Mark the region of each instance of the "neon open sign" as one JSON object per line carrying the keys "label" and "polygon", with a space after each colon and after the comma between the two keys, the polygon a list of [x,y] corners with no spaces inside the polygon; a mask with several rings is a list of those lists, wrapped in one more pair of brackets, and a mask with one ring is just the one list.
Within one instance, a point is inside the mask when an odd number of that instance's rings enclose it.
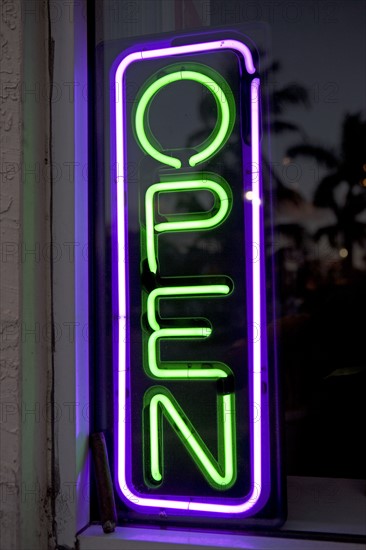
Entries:
{"label": "neon open sign", "polygon": [[[260,152],[260,82],[249,46],[235,39],[173,44],[167,41],[120,55],[113,67],[111,92],[112,164],[117,168],[112,178],[112,196],[115,200],[115,294],[117,326],[116,366],[118,391],[116,411],[116,485],[121,498],[130,509],[145,514],[184,516],[246,517],[256,515],[267,503],[271,487],[267,352],[265,321],[266,313],[262,210],[263,206]],[[195,143],[178,149],[168,143],[161,144],[151,123],[155,101],[165,93],[178,94],[183,83],[201,90],[201,99],[208,96],[215,107],[215,122],[209,132]],[[205,269],[200,267],[200,254],[193,262],[187,250],[199,250],[200,239],[219,248],[216,254],[202,248],[202,263],[209,256]],[[171,211],[172,206],[187,199],[202,205],[199,209]],[[132,103],[128,92],[131,82],[139,83]],[[226,64],[232,68],[230,81],[219,70]],[[227,160],[235,148],[236,159]]]}

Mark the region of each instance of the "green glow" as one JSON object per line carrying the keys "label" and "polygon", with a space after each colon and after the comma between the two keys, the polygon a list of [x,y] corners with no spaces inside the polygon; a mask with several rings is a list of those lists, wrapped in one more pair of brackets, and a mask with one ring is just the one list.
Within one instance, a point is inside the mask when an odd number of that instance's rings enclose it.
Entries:
{"label": "green glow", "polygon": [[156,300],[163,298],[170,298],[178,296],[189,296],[196,295],[200,296],[211,295],[226,295],[230,293],[230,288],[226,285],[199,285],[195,286],[167,287],[154,289],[148,296],[147,303],[147,314],[148,322],[151,328],[156,331],[160,329],[160,327],[156,319]]}
{"label": "green glow", "polygon": [[[213,456],[170,391],[162,386],[155,386],[145,393],[144,402],[146,421],[146,442],[149,448],[146,461],[150,482],[155,486],[163,480],[164,473],[163,418],[169,422],[196,464],[210,485],[219,490],[225,490],[232,486],[236,478],[236,446],[235,393],[223,394],[216,388],[217,424],[217,461]],[[175,176],[162,176],[163,181],[150,186],[145,193],[145,228],[140,229],[147,234],[144,241],[149,269],[153,274],[158,272],[158,235],[167,232],[198,231],[213,229],[222,224],[230,212],[232,204],[231,188],[221,176],[203,173],[193,175],[180,173]],[[161,299],[184,298],[195,296],[199,298],[228,295],[232,289],[226,284],[199,285],[156,288],[149,293],[146,300],[147,320],[152,330],[150,335],[146,334],[144,348],[144,367],[149,377],[161,380],[208,381],[212,382],[233,377],[232,371],[226,364],[219,361],[160,361],[160,340],[174,341],[207,339],[212,333],[208,320],[195,320],[195,326],[191,327],[175,325],[171,328],[160,328],[159,304]],[[196,153],[188,159],[191,168],[214,156],[228,139],[235,122],[235,102],[229,87],[224,91],[218,84],[219,75],[211,72],[209,76],[195,67],[176,70],[176,66],[170,66],[171,73],[157,79],[142,92],[135,111],[135,136],[143,151],[160,163],[179,169],[183,166],[180,160],[161,151],[161,146],[153,136],[148,124],[149,108],[154,97],[164,86],[182,80],[192,80],[206,87],[213,94],[217,107],[217,121],[214,129],[205,141],[196,147]],[[155,219],[160,193],[194,192],[195,191],[208,191],[214,195],[214,206],[208,211],[160,216],[160,221]],[[207,418],[208,424],[214,418]],[[183,318],[179,324],[185,323]]]}
{"label": "green glow", "polygon": [[145,404],[149,405],[150,429],[150,472],[155,482],[161,482],[163,477],[163,438],[161,417],[163,413],[172,426],[197,465],[209,483],[217,489],[225,490],[232,486],[236,478],[235,423],[235,394],[218,395],[217,405],[218,409],[217,432],[219,447],[219,458],[217,462],[171,393],[166,388],[158,388],[163,393],[155,393],[151,398],[148,391],[145,395]]}
{"label": "green glow", "polygon": [[[150,271],[156,274],[157,268],[157,262],[155,248],[155,237],[154,230],[159,233],[173,231],[192,231],[205,230],[216,227],[222,223],[230,211],[232,200],[228,193],[220,183],[212,180],[203,181],[197,180],[191,181],[175,181],[153,184],[147,189],[145,197],[146,225],[146,238],[147,258]],[[209,212],[203,213],[201,218],[192,220],[172,221],[164,222],[154,225],[154,198],[155,194],[163,192],[174,192],[191,191],[193,190],[207,190],[213,193],[218,198],[218,210],[214,209]]]}
{"label": "green glow", "polygon": [[182,80],[192,80],[203,85],[210,90],[214,97],[216,102],[218,113],[217,123],[209,139],[204,142],[210,144],[189,159],[189,163],[192,167],[206,160],[212,156],[222,147],[229,136],[232,126],[232,122],[235,118],[235,104],[230,100],[232,93],[230,89],[226,83],[228,90],[228,95],[225,95],[224,91],[215,80],[204,74],[196,71],[180,70],[164,76],[151,84],[145,91],[141,97],[136,110],[135,121],[136,136],[142,149],[150,156],[159,162],[173,167],[177,169],[181,168],[181,160],[162,153],[153,146],[146,135],[145,126],[146,112],[150,103],[155,95],[165,86],[174,82]]}
{"label": "green glow", "polygon": [[231,371],[228,366],[223,363],[215,362],[214,365],[220,365],[221,368],[206,366],[213,362],[208,361],[204,363],[198,362],[175,362],[173,367],[169,368],[171,364],[166,362],[160,363],[167,366],[161,369],[158,365],[158,344],[160,339],[201,339],[209,337],[213,331],[210,327],[201,327],[167,328],[154,331],[150,336],[148,342],[148,363],[149,373],[154,377],[162,379],[204,379],[208,380],[222,378],[226,378]]}

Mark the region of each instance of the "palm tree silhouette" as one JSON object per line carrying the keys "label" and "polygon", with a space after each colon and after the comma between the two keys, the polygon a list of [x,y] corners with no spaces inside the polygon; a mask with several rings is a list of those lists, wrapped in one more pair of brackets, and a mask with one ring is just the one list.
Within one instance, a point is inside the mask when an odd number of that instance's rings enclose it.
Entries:
{"label": "palm tree silhouette", "polygon": [[[302,144],[288,148],[287,154],[292,158],[300,156],[311,157],[331,171],[321,180],[315,192],[313,200],[315,206],[331,209],[335,216],[335,223],[322,227],[315,232],[314,238],[317,242],[322,236],[326,236],[331,246],[339,250],[340,255],[344,258],[344,265],[347,271],[353,267],[354,259],[354,248],[356,243],[364,245],[366,241],[366,223],[358,218],[366,208],[366,195],[365,191],[366,183],[366,121],[362,119],[360,113],[346,115],[342,125],[341,144],[338,152],[318,145]],[[339,198],[338,190],[343,183],[347,186],[343,197]]]}
{"label": "palm tree silhouette", "polygon": [[[262,114],[263,120],[263,131],[275,135],[291,132],[297,132],[304,138],[304,134],[301,128],[297,125],[283,117],[283,113],[289,106],[294,105],[302,106],[308,108],[310,105],[309,95],[307,89],[301,85],[296,83],[290,83],[278,89],[272,87],[271,84],[276,82],[276,75],[281,69],[281,65],[278,61],[274,61],[269,67],[262,72],[261,78],[270,90],[268,105],[268,110],[264,109]],[[269,165],[267,159],[263,158],[264,177],[266,172],[271,175],[276,185],[276,194],[278,202],[287,201],[299,206],[304,201],[300,193],[288,187]]]}
{"label": "palm tree silhouette", "polygon": [[[263,132],[277,135],[289,132],[296,132],[305,137],[301,128],[297,125],[283,117],[284,111],[291,105],[296,105],[306,107],[310,106],[309,94],[305,87],[296,83],[291,83],[277,89],[274,85],[276,81],[276,75],[281,69],[281,65],[278,61],[274,61],[266,68],[261,73],[261,80],[269,90],[268,99],[268,109],[263,109],[262,114],[262,126]],[[288,187],[276,173],[267,158],[262,155],[263,177],[266,180],[272,179],[276,187],[276,197],[279,202],[288,201],[298,206],[304,201],[300,193]],[[190,136],[186,147],[191,147],[196,143],[200,143],[213,128],[214,122],[216,119],[216,114],[212,109],[212,97],[208,94],[202,98],[200,106],[200,115],[202,122],[202,129],[198,132]],[[232,142],[231,140],[230,145],[231,152],[240,159],[241,153],[241,142]]]}

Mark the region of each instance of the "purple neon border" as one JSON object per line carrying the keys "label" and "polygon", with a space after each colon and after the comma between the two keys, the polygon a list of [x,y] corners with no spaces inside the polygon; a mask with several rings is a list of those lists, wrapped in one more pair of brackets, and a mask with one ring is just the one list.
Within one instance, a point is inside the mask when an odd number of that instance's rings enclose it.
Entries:
{"label": "purple neon border", "polygon": [[[251,236],[250,242],[259,243],[259,262],[251,261],[252,269],[247,269],[249,293],[254,299],[248,308],[248,321],[252,318],[253,324],[249,323],[249,338],[252,342],[249,353],[250,375],[250,417],[252,422],[251,437],[251,458],[252,490],[249,496],[237,504],[239,499],[215,498],[148,498],[130,489],[129,480],[131,458],[128,442],[131,436],[129,423],[125,417],[130,413],[126,408],[126,392],[129,358],[127,326],[128,283],[127,254],[127,210],[125,206],[125,193],[127,189],[125,165],[126,152],[124,118],[125,111],[124,96],[124,77],[128,66],[133,62],[148,59],[168,57],[175,55],[228,49],[236,51],[242,55],[248,74],[255,74],[255,69],[249,48],[239,41],[230,39],[183,46],[171,47],[165,45],[157,49],[136,51],[119,58],[111,74],[111,139],[113,180],[117,184],[111,193],[116,195],[117,203],[117,233],[114,237],[117,247],[114,254],[114,261],[117,266],[118,287],[114,292],[114,298],[118,299],[118,341],[117,360],[118,368],[117,411],[118,419],[116,437],[117,488],[122,498],[127,501],[130,507],[144,513],[156,513],[162,508],[170,509],[179,515],[230,516],[244,517],[252,515],[262,508],[268,499],[269,483],[268,403],[264,402],[261,392],[263,373],[266,369],[263,360],[267,361],[266,348],[266,333],[261,334],[259,339],[254,338],[254,325],[264,326],[265,302],[260,298],[265,295],[263,238],[263,225],[261,208],[262,190],[260,163],[259,120],[259,78],[252,79],[251,88],[252,165],[258,167],[258,171],[252,170],[251,187],[244,183],[245,191],[252,190],[253,200],[245,202],[245,217],[251,220],[249,231],[246,223],[246,234]],[[123,258],[119,253],[122,246],[125,252]],[[257,419],[258,408],[261,418]]]}

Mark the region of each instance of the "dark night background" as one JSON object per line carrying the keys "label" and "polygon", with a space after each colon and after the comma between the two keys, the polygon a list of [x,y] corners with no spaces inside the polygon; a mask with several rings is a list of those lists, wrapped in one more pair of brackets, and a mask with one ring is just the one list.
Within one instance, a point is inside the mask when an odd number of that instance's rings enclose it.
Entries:
{"label": "dark night background", "polygon": [[[366,459],[363,442],[365,412],[366,360],[364,343],[366,300],[366,37],[366,6],[364,0],[332,1],[276,1],[242,2],[228,0],[224,3],[214,0],[192,10],[183,10],[179,22],[181,30],[247,24],[248,34],[258,33],[258,22],[265,22],[265,39],[260,46],[261,75],[267,86],[269,112],[262,129],[270,134],[271,152],[265,159],[264,174],[266,186],[271,181],[275,191],[273,247],[268,247],[268,254],[274,254],[277,285],[275,322],[278,333],[279,360],[282,372],[285,408],[286,466],[288,475],[355,478],[365,478]],[[97,21],[96,42],[135,36],[133,13],[129,22],[121,22],[105,2],[103,17]],[[174,30],[167,24],[159,27],[153,2],[145,2],[146,34]],[[203,99],[200,114],[203,131],[209,124],[209,116]]]}

